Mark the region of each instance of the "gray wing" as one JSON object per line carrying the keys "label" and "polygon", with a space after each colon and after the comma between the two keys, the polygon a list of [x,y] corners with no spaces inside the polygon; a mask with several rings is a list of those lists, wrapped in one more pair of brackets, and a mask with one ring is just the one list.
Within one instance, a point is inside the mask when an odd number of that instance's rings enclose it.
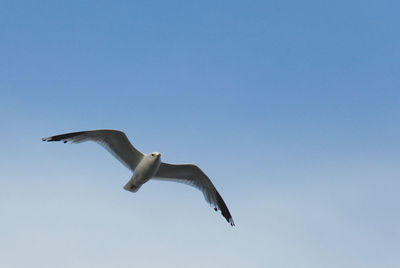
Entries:
{"label": "gray wing", "polygon": [[193,186],[197,188],[202,191],[207,202],[213,205],[216,211],[219,209],[227,221],[234,227],[234,222],[230,213],[224,201],[216,189],[211,181],[208,177],[200,168],[195,165],[189,164],[175,164],[161,163],[158,171],[153,179],[161,180],[165,180],[183,183]]}
{"label": "gray wing", "polygon": [[105,148],[129,169],[134,171],[137,165],[144,155],[136,149],[130,142],[126,136],[122,131],[114,130],[94,130],[90,131],[86,131],[76,132],[58,135],[45,138],[41,139],[48,142],[53,141],[62,141],[65,143],[69,142],[78,143],[88,141],[92,141],[96,142],[101,145]]}

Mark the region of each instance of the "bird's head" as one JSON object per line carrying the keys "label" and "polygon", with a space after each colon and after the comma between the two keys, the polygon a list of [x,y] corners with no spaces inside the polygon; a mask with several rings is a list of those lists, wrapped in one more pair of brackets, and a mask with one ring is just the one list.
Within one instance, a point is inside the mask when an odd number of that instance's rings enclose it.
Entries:
{"label": "bird's head", "polygon": [[157,152],[154,152],[150,154],[150,157],[155,158],[160,158],[161,157],[161,153]]}

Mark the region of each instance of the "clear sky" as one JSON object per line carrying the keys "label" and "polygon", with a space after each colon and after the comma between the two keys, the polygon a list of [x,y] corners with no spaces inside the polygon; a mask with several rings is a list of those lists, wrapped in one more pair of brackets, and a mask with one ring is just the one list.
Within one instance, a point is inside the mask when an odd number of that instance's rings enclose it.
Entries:
{"label": "clear sky", "polygon": [[[0,267],[275,267],[279,268],[400,267],[400,183],[399,178],[400,138],[400,25],[398,1],[174,1],[34,1],[2,0],[0,7]],[[136,195],[122,189],[132,174],[101,147],[93,143],[74,145],[41,142],[42,137],[68,132],[101,128],[122,129],[138,149],[146,153],[160,151],[164,161],[196,163],[209,175],[229,207],[236,224],[233,228],[208,206],[200,192],[185,185],[157,181],[146,183]]]}

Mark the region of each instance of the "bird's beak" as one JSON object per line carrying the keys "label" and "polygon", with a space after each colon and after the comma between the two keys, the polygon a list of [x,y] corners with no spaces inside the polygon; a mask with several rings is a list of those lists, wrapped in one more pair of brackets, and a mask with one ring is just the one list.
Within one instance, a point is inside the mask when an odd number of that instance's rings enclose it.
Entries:
{"label": "bird's beak", "polygon": [[157,156],[160,157],[161,155],[161,153],[158,153]]}

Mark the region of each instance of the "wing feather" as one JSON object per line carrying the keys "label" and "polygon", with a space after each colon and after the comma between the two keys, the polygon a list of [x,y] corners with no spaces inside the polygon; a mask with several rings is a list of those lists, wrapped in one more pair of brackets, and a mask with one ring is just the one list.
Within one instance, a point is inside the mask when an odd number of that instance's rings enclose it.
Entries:
{"label": "wing feather", "polygon": [[209,204],[213,205],[215,210],[220,210],[222,214],[228,222],[233,226],[235,225],[232,217],[224,201],[216,189],[211,181],[208,177],[200,168],[195,165],[189,164],[175,164],[161,163],[158,171],[153,179],[161,180],[165,180],[177,182],[186,184],[197,188],[202,191],[204,196],[206,200]]}
{"label": "wing feather", "polygon": [[88,141],[93,141],[101,145],[111,153],[115,157],[128,168],[133,171],[144,155],[136,149],[130,142],[126,136],[122,131],[114,130],[93,130],[91,131],[84,131],[69,133],[44,138],[41,140],[49,142],[54,141],[58,141],[77,143]]}

